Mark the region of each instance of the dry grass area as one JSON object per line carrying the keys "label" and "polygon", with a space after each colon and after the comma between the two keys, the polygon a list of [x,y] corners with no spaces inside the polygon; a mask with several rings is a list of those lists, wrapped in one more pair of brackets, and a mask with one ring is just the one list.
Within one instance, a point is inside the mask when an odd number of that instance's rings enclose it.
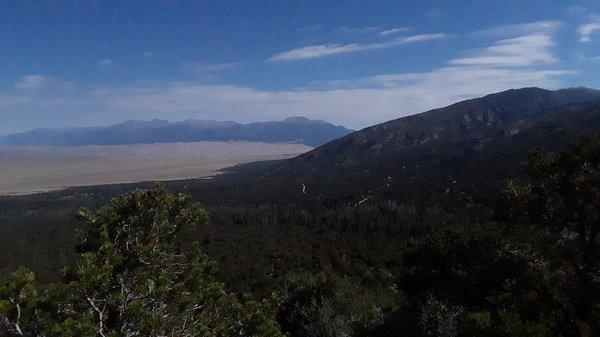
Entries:
{"label": "dry grass area", "polygon": [[211,177],[223,169],[237,164],[256,161],[289,158],[312,149],[302,144],[242,142],[197,142],[195,143],[172,143],[108,146],[44,147],[0,147],[0,195],[24,194],[54,190],[67,187],[145,181],[160,181],[193,178]]}

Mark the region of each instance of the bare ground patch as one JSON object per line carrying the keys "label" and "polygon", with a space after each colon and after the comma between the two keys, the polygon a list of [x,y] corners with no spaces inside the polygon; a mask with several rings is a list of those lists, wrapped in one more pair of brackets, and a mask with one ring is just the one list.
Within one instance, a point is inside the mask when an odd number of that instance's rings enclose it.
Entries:
{"label": "bare ground patch", "polygon": [[0,195],[24,194],[54,190],[69,187],[145,181],[158,181],[195,178],[205,178],[213,176],[223,169],[238,164],[257,161],[289,158],[312,149],[307,146],[299,144],[244,142],[196,142],[192,143],[171,143],[103,146],[49,147],[0,147]]}

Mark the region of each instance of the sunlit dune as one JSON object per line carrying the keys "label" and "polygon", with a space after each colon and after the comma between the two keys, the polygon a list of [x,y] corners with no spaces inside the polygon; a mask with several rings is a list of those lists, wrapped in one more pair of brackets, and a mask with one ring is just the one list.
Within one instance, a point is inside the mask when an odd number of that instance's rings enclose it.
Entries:
{"label": "sunlit dune", "polygon": [[0,147],[0,195],[15,194],[24,194],[54,190],[67,187],[145,181],[157,181],[192,178],[205,178],[213,176],[223,169],[238,164],[256,161],[289,158],[312,149],[302,144],[244,142],[195,142],[193,143],[175,143],[105,146],[49,147]]}

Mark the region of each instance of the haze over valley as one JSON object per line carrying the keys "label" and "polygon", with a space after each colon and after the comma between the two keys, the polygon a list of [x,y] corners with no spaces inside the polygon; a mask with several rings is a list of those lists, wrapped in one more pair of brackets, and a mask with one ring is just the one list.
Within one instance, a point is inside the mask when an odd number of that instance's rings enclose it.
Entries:
{"label": "haze over valley", "polygon": [[243,141],[276,143],[281,142],[297,143],[315,147],[354,131],[341,126],[331,124],[322,120],[311,120],[304,117],[296,116],[286,118],[281,121],[258,122],[243,124],[230,121],[202,120],[190,119],[178,122],[171,122],[157,119],[149,121],[132,120],[108,126],[97,127],[45,128],[39,128],[28,131],[0,136],[0,146],[49,145],[67,146],[88,145],[110,145],[143,144],[178,142],[221,141]]}
{"label": "haze over valley", "polygon": [[165,120],[139,121],[129,121],[113,125],[101,127],[50,129],[35,129],[30,131],[0,136],[0,194],[21,194],[48,191],[73,186],[96,185],[145,181],[159,181],[179,179],[211,177],[224,169],[241,163],[290,158],[327,142],[345,135],[353,131],[340,126],[335,126],[321,120],[311,120],[301,117],[290,117],[280,121],[243,124],[233,122],[208,120],[189,120],[171,123]]}

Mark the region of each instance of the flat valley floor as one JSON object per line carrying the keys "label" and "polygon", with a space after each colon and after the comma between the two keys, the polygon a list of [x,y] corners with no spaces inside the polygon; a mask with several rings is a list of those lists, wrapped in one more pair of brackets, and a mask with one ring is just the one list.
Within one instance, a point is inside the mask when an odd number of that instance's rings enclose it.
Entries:
{"label": "flat valley floor", "polygon": [[210,177],[231,166],[249,162],[290,158],[313,149],[302,144],[243,142],[195,142],[193,143],[171,143],[103,146],[47,147],[0,147],[0,195],[27,194],[54,190],[70,187],[146,181],[159,181]]}

